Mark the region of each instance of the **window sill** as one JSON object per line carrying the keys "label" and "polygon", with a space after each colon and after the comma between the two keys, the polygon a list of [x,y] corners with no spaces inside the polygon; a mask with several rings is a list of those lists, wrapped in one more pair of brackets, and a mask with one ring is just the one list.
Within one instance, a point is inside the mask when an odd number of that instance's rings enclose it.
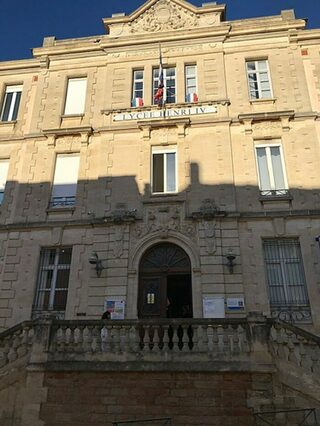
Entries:
{"label": "window sill", "polygon": [[60,127],[63,128],[67,128],[72,127],[72,128],[81,126],[83,122],[85,115],[83,114],[72,114],[68,115],[61,115],[60,123]]}
{"label": "window sill", "polygon": [[2,126],[9,125],[15,125],[17,122],[17,120],[10,120],[8,121],[0,121],[0,125],[4,125]]}
{"label": "window sill", "polygon": [[84,117],[85,114],[83,113],[79,114],[63,114],[61,115],[61,119],[76,118],[80,118]]}
{"label": "window sill", "polygon": [[145,196],[143,200],[143,204],[164,202],[183,202],[185,201],[185,197],[183,194],[179,193],[154,193],[147,196]]}
{"label": "window sill", "polygon": [[15,121],[0,121],[0,133],[2,133],[6,134],[14,131],[15,127],[17,123],[17,120],[13,120]]}
{"label": "window sill", "polygon": [[263,98],[259,99],[251,99],[249,100],[250,104],[273,104],[275,103],[277,99],[275,98]]}

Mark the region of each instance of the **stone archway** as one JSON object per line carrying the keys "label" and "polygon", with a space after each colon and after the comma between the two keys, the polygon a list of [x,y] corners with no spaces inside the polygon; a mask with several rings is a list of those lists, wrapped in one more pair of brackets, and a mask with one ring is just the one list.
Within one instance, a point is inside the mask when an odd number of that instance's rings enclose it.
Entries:
{"label": "stone archway", "polygon": [[139,268],[138,314],[139,318],[189,318],[193,316],[192,299],[191,264],[189,257],[185,251],[177,245],[172,243],[167,242],[157,244],[148,249],[142,257]]}

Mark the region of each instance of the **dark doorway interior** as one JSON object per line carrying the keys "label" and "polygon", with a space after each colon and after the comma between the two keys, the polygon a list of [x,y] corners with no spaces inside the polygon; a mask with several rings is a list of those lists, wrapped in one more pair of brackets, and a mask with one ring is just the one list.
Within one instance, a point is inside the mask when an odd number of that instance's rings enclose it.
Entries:
{"label": "dark doorway interior", "polygon": [[139,288],[138,311],[139,318],[193,318],[192,299],[191,262],[185,251],[180,247],[170,243],[161,243],[150,248],[143,257],[140,264],[139,275]]}
{"label": "dark doorway interior", "polygon": [[167,275],[167,318],[192,318],[192,300],[191,279],[190,274],[188,275]]}

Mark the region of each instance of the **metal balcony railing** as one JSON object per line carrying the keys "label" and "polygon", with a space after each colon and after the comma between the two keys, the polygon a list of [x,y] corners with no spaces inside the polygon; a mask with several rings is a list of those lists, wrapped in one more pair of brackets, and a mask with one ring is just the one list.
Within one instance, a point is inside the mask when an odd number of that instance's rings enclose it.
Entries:
{"label": "metal balcony railing", "polygon": [[264,197],[266,198],[270,197],[283,198],[288,198],[290,197],[290,193],[288,189],[269,189],[267,190],[260,190],[260,197]]}
{"label": "metal balcony railing", "polygon": [[62,207],[71,207],[75,205],[75,196],[69,196],[65,197],[53,197],[49,203],[49,208]]}

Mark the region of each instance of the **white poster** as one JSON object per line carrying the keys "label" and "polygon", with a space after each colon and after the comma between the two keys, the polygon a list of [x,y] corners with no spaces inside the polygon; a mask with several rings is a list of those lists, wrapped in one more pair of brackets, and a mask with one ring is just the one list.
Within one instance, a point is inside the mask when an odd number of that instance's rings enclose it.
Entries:
{"label": "white poster", "polygon": [[108,311],[110,314],[110,319],[113,320],[121,320],[125,319],[125,301],[123,300],[117,300],[107,299],[105,302],[105,311]]}
{"label": "white poster", "polygon": [[206,318],[225,318],[225,301],[224,296],[206,296],[204,297],[203,298],[203,317]]}

